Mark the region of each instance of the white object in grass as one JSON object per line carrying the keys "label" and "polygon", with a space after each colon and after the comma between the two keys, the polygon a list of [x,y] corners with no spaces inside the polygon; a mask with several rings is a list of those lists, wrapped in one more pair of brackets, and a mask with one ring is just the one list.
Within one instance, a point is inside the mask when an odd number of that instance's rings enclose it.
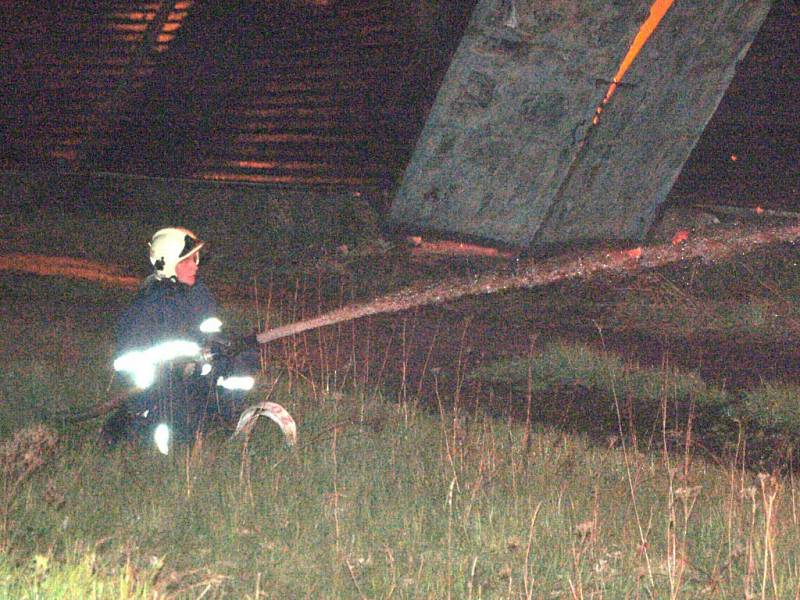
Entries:
{"label": "white object in grass", "polygon": [[154,440],[157,447],[160,452],[165,455],[169,455],[169,444],[171,433],[167,424],[161,423],[156,428],[154,432]]}
{"label": "white object in grass", "polygon": [[199,328],[202,333],[217,333],[221,332],[222,324],[221,320],[215,317],[211,317],[206,319],[200,324]]}
{"label": "white object in grass", "polygon": [[292,416],[279,404],[267,401],[252,406],[248,408],[242,413],[240,417],[233,435],[235,436],[241,432],[249,434],[259,416],[266,416],[278,424],[284,435],[288,445],[295,445],[297,438],[297,429],[296,424]]}
{"label": "white object in grass", "polygon": [[247,391],[252,389],[255,383],[255,379],[250,376],[234,376],[224,377],[220,376],[217,381],[217,386],[219,386],[229,390],[234,390]]}

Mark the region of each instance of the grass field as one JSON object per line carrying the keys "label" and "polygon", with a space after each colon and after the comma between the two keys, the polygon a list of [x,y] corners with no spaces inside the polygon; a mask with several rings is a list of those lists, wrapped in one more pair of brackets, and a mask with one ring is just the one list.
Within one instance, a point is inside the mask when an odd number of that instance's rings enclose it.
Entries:
{"label": "grass field", "polygon": [[[108,452],[97,445],[97,421],[68,426],[57,415],[91,406],[109,396],[113,317],[132,293],[92,283],[0,273],[0,463],[0,598],[800,598],[800,532],[794,462],[800,390],[789,381],[771,380],[732,390],[682,368],[644,366],[609,350],[572,341],[544,341],[531,352],[494,360],[456,380],[443,380],[426,402],[400,393],[391,377],[369,381],[273,362],[252,399],[262,399],[275,376],[281,375],[269,398],[283,404],[299,422],[299,445],[287,448],[273,423],[260,421],[247,449],[220,430],[165,457],[148,447],[122,445]],[[703,327],[723,335],[744,331],[767,338],[780,332],[793,342],[794,300],[800,293],[791,252],[780,261],[767,257],[696,271],[675,270],[624,284],[612,298],[589,291],[572,295],[573,310],[563,313],[563,290],[531,292],[538,306],[552,307],[553,318],[596,320],[602,304],[603,327],[648,323],[672,332]],[[10,219],[2,251],[48,252],[111,261],[114,253],[93,237],[76,251],[81,226],[76,219],[49,240],[35,226]],[[326,266],[361,294],[403,283],[408,277],[383,265],[375,268],[397,279],[360,283],[361,265],[352,257]],[[95,223],[106,239],[129,240],[115,264],[137,265],[135,233],[147,225]],[[249,302],[229,301],[224,304],[225,320],[244,330],[262,320]],[[234,273],[212,261],[207,274],[230,281],[240,272],[257,273],[257,263],[243,260]],[[486,400],[466,407],[459,393],[471,382],[479,382]],[[755,273],[749,294],[739,287],[745,270]],[[517,399],[512,403],[489,403],[489,392]],[[357,343],[349,330],[336,340],[337,347]],[[309,334],[310,355],[321,349],[321,339]],[[231,252],[232,242],[222,240],[222,254]],[[760,259],[775,270],[758,269]]]}

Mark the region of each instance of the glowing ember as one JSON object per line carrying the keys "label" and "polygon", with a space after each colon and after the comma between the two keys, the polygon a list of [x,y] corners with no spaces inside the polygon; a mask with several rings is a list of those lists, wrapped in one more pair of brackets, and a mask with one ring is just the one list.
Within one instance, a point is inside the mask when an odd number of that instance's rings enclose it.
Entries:
{"label": "glowing ember", "polygon": [[510,258],[515,255],[511,252],[502,250],[495,248],[466,243],[443,240],[435,241],[426,241],[420,236],[407,236],[407,241],[413,246],[412,251],[412,255],[420,255],[430,254],[456,256],[479,256],[505,258]]}
{"label": "glowing ember", "polygon": [[109,26],[114,30],[119,31],[142,32],[146,31],[148,25],[143,23],[142,24],[134,23],[116,23]]}
{"label": "glowing ember", "polygon": [[327,163],[318,163],[302,161],[263,161],[241,160],[229,160],[222,163],[228,166],[233,167],[255,169],[274,169],[281,168],[289,170],[318,170],[331,166]]}
{"label": "glowing ember", "polygon": [[155,14],[154,12],[131,11],[129,12],[118,12],[112,13],[111,17],[117,19],[125,19],[133,21],[150,21],[154,18]]}
{"label": "glowing ember", "polygon": [[[650,37],[672,4],[674,0],[655,0],[651,8],[649,17],[643,24],[636,36],[628,52],[622,62],[614,78],[616,82],[621,81],[630,66],[644,45]],[[609,91],[608,98],[615,91],[616,85],[613,84]]]}
{"label": "glowing ember", "polygon": [[681,229],[676,232],[671,241],[671,245],[677,245],[681,244],[685,242],[689,239],[689,230]]}
{"label": "glowing ember", "polygon": [[638,260],[642,257],[643,251],[642,247],[637,247],[632,249],[626,250],[624,253],[627,258],[634,260]]}
{"label": "glowing ember", "polygon": [[615,92],[619,84],[627,71],[640,51],[657,27],[661,20],[672,4],[674,0],[655,0],[651,7],[649,16],[642,25],[626,55],[623,59],[615,75],[601,104],[597,109],[597,113],[593,119],[593,124],[597,124],[599,120],[599,115],[602,111],[602,106],[608,102]]}

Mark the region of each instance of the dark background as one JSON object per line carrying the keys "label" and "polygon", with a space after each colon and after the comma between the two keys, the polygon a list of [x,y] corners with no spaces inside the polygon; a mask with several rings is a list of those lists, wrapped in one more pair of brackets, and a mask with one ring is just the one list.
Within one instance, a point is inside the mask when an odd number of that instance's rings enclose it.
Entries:
{"label": "dark background", "polygon": [[776,0],[747,55],[737,68],[736,75],[684,168],[671,193],[670,200],[683,203],[702,202],[796,210],[800,209],[800,81],[800,6],[795,0]]}
{"label": "dark background", "polygon": [[[0,170],[18,173],[110,173],[213,181],[382,190],[376,197],[386,210],[415,144],[442,77],[476,0],[453,0],[449,2],[344,0],[323,5],[299,1],[276,3],[240,2],[225,9],[201,4],[164,15],[167,24],[154,51],[145,45],[148,7],[144,2],[3,3],[0,120]],[[666,204],[704,203],[797,209],[800,196],[800,14],[796,0],[777,0],[712,119],[685,166]]]}

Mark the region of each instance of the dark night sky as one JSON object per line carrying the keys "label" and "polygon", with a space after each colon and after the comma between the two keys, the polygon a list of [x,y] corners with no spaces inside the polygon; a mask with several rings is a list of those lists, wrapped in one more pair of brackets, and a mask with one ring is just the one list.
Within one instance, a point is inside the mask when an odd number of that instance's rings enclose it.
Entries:
{"label": "dark night sky", "polygon": [[685,166],[672,192],[670,200],[680,203],[700,202],[800,210],[800,89],[800,8],[796,0],[776,0],[769,14],[744,60],[739,64],[735,77]]}

